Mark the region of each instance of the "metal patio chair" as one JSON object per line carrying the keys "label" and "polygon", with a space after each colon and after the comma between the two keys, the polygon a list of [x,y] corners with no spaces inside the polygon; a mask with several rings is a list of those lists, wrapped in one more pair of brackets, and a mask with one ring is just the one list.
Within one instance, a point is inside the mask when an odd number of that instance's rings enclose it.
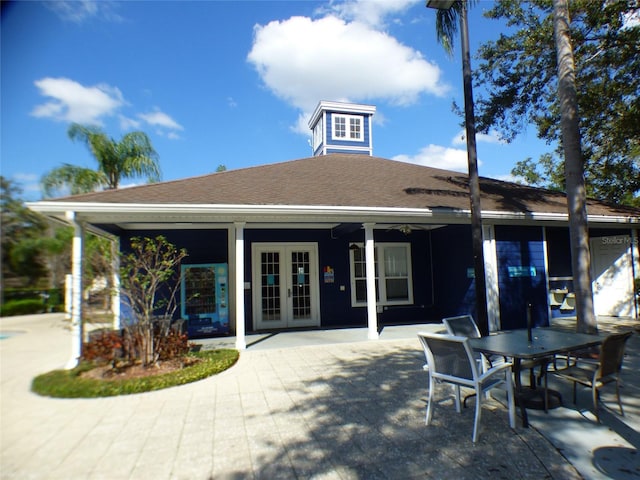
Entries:
{"label": "metal patio chair", "polygon": [[454,387],[456,412],[461,413],[460,398],[461,387],[473,389],[476,395],[476,404],[474,425],[472,437],[473,442],[477,442],[483,399],[486,393],[494,388],[499,387],[506,389],[509,414],[509,421],[511,428],[515,428],[515,412],[514,395],[512,379],[512,365],[509,361],[491,368],[480,374],[473,350],[469,347],[468,338],[459,336],[420,332],[418,336],[422,345],[427,360],[429,377],[429,386],[428,401],[425,421],[428,426],[432,420],[435,387],[436,383],[449,383]]}
{"label": "metal patio chair", "polygon": [[582,360],[578,357],[575,364],[566,368],[554,371],[555,375],[573,382],[573,403],[576,404],[577,396],[576,392],[578,383],[592,389],[593,411],[598,421],[600,421],[598,410],[599,389],[610,383],[615,383],[617,400],[621,415],[624,416],[619,389],[620,385],[620,377],[626,344],[633,332],[629,332],[614,334],[607,336],[601,345],[599,357],[597,362]]}

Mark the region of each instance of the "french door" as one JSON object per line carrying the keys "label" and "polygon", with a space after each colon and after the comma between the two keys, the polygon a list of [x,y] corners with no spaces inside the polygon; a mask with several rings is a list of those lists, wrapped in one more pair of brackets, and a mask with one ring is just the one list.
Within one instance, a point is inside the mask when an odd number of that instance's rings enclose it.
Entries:
{"label": "french door", "polygon": [[320,326],[319,303],[319,285],[317,259],[317,245],[313,243],[283,244],[256,243],[252,245],[253,299],[254,325],[257,330],[316,326]]}

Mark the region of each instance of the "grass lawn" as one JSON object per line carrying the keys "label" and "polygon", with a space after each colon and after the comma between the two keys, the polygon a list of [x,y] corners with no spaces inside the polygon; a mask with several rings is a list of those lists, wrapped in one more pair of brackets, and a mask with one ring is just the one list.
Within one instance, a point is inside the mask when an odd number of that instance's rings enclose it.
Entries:
{"label": "grass lawn", "polygon": [[[219,373],[229,368],[235,364],[239,356],[237,350],[227,349],[190,353],[185,362],[186,366],[167,373],[151,374],[142,376],[119,378],[95,378],[86,374],[97,366],[91,363],[83,363],[71,370],[56,370],[35,377],[31,387],[32,391],[44,396],[63,398],[92,398],[140,393],[167,388],[200,380]],[[151,368],[148,373],[154,373]]]}

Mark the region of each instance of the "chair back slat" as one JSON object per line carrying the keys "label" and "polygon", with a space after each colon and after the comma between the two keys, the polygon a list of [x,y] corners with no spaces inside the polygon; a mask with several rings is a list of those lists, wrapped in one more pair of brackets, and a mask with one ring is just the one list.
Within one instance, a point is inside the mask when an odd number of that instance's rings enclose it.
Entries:
{"label": "chair back slat", "polygon": [[617,374],[621,370],[623,361],[626,343],[632,334],[632,332],[624,332],[626,333],[612,334],[605,338],[601,346],[600,355],[600,361],[598,378],[603,378],[608,376]]}
{"label": "chair back slat", "polygon": [[474,377],[473,367],[476,363],[470,355],[470,350],[465,344],[468,339],[447,335],[433,335],[425,336],[421,335],[420,338],[424,345],[431,354],[431,359],[427,356],[430,370],[436,374],[462,378],[473,381]]}
{"label": "chair back slat", "polygon": [[443,322],[449,333],[453,335],[471,338],[480,338],[481,334],[477,325],[471,315],[463,315],[459,316],[443,318]]}

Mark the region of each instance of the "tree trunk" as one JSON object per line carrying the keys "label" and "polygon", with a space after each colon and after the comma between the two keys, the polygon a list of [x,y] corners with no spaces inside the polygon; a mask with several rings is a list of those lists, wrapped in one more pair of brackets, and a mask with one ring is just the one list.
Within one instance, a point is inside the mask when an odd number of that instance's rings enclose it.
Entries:
{"label": "tree trunk", "polygon": [[562,139],[564,153],[566,182],[573,278],[576,300],[577,332],[593,333],[598,330],[593,305],[593,296],[590,269],[590,258],[583,160],[582,156],[576,93],[574,61],[569,28],[570,22],[567,0],[553,0],[554,28],[558,70],[558,93],[560,102]]}

